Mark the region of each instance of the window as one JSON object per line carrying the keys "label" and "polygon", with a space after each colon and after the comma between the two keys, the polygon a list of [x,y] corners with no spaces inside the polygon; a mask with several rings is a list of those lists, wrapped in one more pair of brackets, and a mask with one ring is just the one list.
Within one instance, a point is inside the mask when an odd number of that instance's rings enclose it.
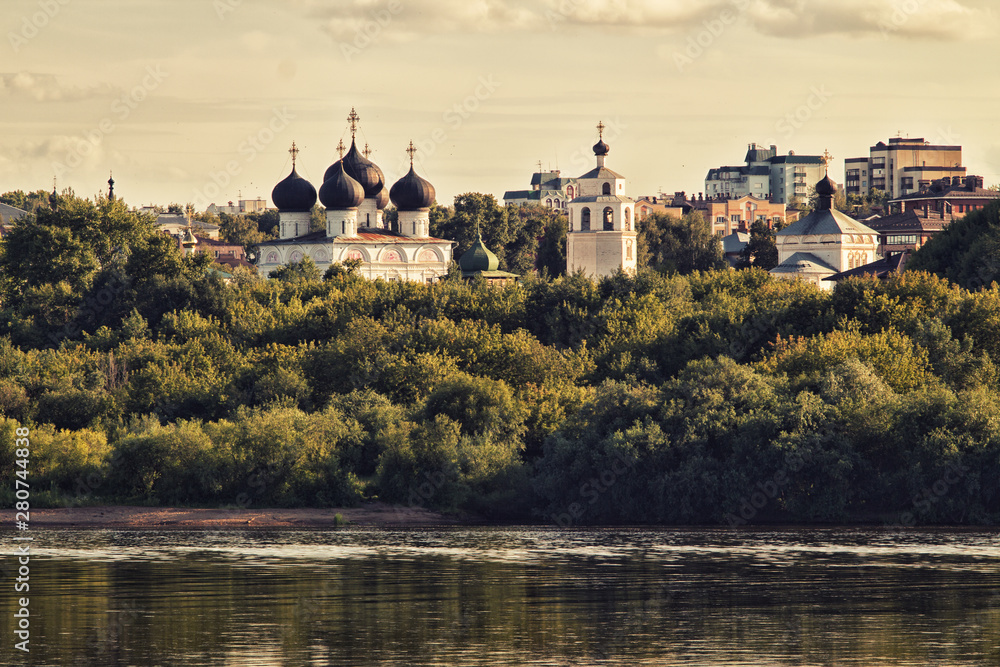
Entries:
{"label": "window", "polygon": [[627,207],[624,212],[624,225],[625,231],[631,231],[631,212]]}
{"label": "window", "polygon": [[626,245],[626,260],[633,260],[633,246],[632,241],[628,241]]}
{"label": "window", "polygon": [[574,190],[573,186],[568,186],[567,189],[567,197],[571,199],[574,198]]}
{"label": "window", "polygon": [[606,207],[603,212],[603,231],[614,231],[614,215],[612,207]]}
{"label": "window", "polygon": [[730,218],[731,222],[735,223],[739,223],[741,220],[741,216],[738,214],[732,214]]}
{"label": "window", "polygon": [[591,212],[589,207],[584,207],[581,213],[581,231],[590,231],[591,227]]}
{"label": "window", "polygon": [[546,204],[548,208],[552,208],[553,206],[553,202],[551,198],[550,198],[546,200]]}
{"label": "window", "polygon": [[727,221],[726,220],[725,216],[721,215],[720,215],[716,217],[716,223],[723,224]]}
{"label": "window", "polygon": [[890,235],[886,237],[886,245],[915,245],[917,242],[917,235]]}
{"label": "window", "polygon": [[602,194],[605,195],[611,195],[611,187],[610,183],[605,182],[603,185]]}

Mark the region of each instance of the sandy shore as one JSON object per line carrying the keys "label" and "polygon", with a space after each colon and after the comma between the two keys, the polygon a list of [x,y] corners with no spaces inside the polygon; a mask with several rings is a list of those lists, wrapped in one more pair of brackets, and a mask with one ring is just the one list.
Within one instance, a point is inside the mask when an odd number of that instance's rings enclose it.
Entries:
{"label": "sandy shore", "polygon": [[[204,509],[115,506],[32,509],[30,513],[30,527],[34,529],[52,528],[113,529],[239,529],[324,528],[337,526],[335,516],[339,513],[344,520],[353,525],[391,527],[421,527],[443,525],[456,525],[467,523],[463,518],[437,513],[421,508],[394,506],[378,503],[369,503],[355,508],[327,509],[304,508],[282,509]],[[14,527],[15,510],[2,510],[2,519],[4,527]]]}

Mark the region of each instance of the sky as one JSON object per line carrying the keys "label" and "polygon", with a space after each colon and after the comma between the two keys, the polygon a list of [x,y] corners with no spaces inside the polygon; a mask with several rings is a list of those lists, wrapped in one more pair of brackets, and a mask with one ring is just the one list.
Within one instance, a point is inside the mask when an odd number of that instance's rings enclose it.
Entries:
{"label": "sky", "polygon": [[591,170],[599,120],[611,149],[607,165],[627,178],[630,196],[701,191],[709,168],[742,164],[749,143],[778,146],[779,154],[833,154],[830,176],[842,184],[845,158],[867,156],[869,147],[896,135],[962,146],[964,165],[991,185],[1000,183],[1000,40],[1000,10],[986,0],[260,0],[4,0],[0,69],[0,191],[66,188],[84,197],[106,192],[109,173],[114,172],[116,194],[133,206],[194,203],[201,211],[210,203],[269,196],[273,187],[291,171],[291,142],[299,148],[297,170],[319,189],[323,173],[338,157],[337,143],[351,141],[347,117],[353,107],[360,117],[358,136],[391,184],[409,169],[408,142],[417,146],[416,168],[437,190],[439,203],[449,204],[461,193],[526,189],[539,164],[573,178]]}

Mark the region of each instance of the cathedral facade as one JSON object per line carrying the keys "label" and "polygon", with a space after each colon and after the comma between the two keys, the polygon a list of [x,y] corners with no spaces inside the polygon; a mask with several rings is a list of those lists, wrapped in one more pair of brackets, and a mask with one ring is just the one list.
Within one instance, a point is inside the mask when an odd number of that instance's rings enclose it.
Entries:
{"label": "cathedral facade", "polygon": [[567,236],[567,273],[582,271],[590,277],[597,278],[613,274],[620,269],[634,275],[637,267],[637,235],[634,216],[635,201],[626,196],[625,178],[604,165],[610,148],[603,140],[603,122],[598,127],[600,140],[593,148],[597,164],[594,169],[577,178],[578,195],[568,203],[569,225]]}
{"label": "cathedral facade", "polygon": [[[360,274],[371,279],[400,280],[431,282],[446,276],[452,260],[454,242],[429,236],[429,211],[435,200],[435,190],[430,183],[416,174],[413,165],[414,148],[411,142],[409,150],[411,164],[409,172],[389,188],[381,169],[368,159],[369,151],[359,152],[356,141],[358,117],[353,108],[350,115],[351,145],[345,156],[343,142],[339,147],[341,158],[327,169],[319,191],[308,181],[297,174],[295,164],[298,150],[292,145],[292,172],[272,190],[272,199],[280,214],[279,239],[260,243],[257,259],[257,271],[265,277],[280,266],[310,258],[321,271],[349,259],[361,261]],[[326,221],[325,230],[310,231],[311,212],[318,198],[325,208]],[[384,211],[391,200],[398,212],[398,229],[390,230],[384,219]]]}

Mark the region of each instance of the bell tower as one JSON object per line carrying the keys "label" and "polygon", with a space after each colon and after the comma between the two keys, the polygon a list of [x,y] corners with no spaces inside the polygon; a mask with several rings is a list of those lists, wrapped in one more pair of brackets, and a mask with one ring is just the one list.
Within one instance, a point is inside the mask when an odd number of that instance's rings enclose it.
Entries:
{"label": "bell tower", "polygon": [[625,178],[605,165],[611,147],[603,139],[604,123],[598,123],[599,141],[593,147],[597,167],[578,178],[579,196],[568,203],[569,227],[567,238],[567,272],[572,273],[579,270],[593,278],[611,275],[619,269],[634,275],[637,267],[637,233],[635,229],[634,209],[635,201],[625,195]]}

